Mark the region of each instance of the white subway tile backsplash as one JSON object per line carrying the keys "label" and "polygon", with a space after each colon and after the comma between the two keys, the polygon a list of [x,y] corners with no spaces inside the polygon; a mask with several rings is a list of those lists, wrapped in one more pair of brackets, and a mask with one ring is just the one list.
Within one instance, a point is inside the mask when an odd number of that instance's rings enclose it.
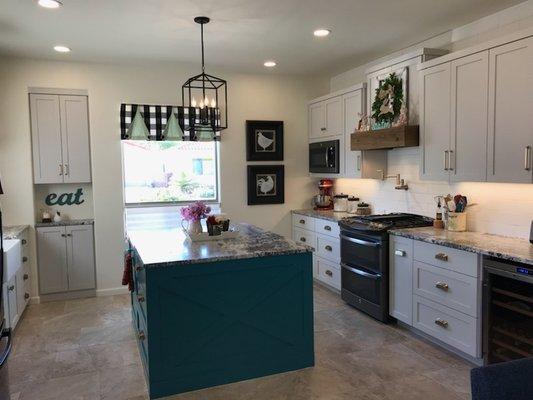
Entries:
{"label": "white subway tile backsplash", "polygon": [[523,238],[528,238],[531,221],[533,220],[533,184],[507,184],[475,182],[468,182],[453,184],[423,181],[419,180],[419,148],[414,148],[392,150],[388,152],[388,174],[393,175],[399,173],[409,186],[409,191],[399,191],[394,189],[395,183],[393,178],[383,182],[375,180],[337,179],[335,191],[357,195],[364,201],[369,202],[373,207],[374,212],[410,212],[434,217],[436,206],[434,199],[435,195],[455,194],[460,193],[468,197],[469,203],[473,205],[467,209],[469,230]]}

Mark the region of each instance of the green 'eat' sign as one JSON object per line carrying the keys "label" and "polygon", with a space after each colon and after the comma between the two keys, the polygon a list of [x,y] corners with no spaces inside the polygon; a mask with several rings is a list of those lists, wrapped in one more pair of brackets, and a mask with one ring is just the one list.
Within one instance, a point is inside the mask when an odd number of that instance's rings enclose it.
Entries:
{"label": "green 'eat' sign", "polygon": [[59,205],[63,206],[64,205],[79,205],[84,203],[84,199],[80,198],[83,196],[83,192],[82,188],[78,188],[76,192],[72,193],[64,193],[60,195],[55,193],[51,193],[46,196],[45,201],[46,205],[50,206]]}

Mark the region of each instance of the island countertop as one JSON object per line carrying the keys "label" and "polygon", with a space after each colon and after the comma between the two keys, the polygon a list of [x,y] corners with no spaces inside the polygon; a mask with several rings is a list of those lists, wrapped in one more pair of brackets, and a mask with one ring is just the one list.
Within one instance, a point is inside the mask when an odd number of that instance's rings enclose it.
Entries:
{"label": "island countertop", "polygon": [[143,263],[147,267],[159,267],[186,264],[203,263],[239,259],[262,257],[303,253],[313,251],[310,247],[295,242],[275,233],[269,232],[255,226],[245,223],[236,225],[239,231],[238,238],[201,242],[192,242],[188,240],[184,232],[179,228],[168,230],[130,230],[127,234],[131,246],[135,248]]}

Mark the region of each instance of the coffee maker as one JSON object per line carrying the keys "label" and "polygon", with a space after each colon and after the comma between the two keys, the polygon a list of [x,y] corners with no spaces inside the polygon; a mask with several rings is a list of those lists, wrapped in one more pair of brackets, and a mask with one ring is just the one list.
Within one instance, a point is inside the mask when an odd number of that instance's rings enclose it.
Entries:
{"label": "coffee maker", "polygon": [[319,193],[313,197],[313,204],[315,210],[333,210],[333,180],[329,179],[321,179],[318,184]]}

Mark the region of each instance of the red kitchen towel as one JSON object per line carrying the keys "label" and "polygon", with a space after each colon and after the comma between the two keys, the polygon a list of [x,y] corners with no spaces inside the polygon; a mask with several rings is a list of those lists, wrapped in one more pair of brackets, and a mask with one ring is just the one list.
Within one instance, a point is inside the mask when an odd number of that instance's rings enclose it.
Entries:
{"label": "red kitchen towel", "polygon": [[122,281],[122,285],[128,285],[129,290],[130,292],[134,290],[133,275],[133,261],[132,252],[130,251],[126,251],[124,255],[124,269]]}

